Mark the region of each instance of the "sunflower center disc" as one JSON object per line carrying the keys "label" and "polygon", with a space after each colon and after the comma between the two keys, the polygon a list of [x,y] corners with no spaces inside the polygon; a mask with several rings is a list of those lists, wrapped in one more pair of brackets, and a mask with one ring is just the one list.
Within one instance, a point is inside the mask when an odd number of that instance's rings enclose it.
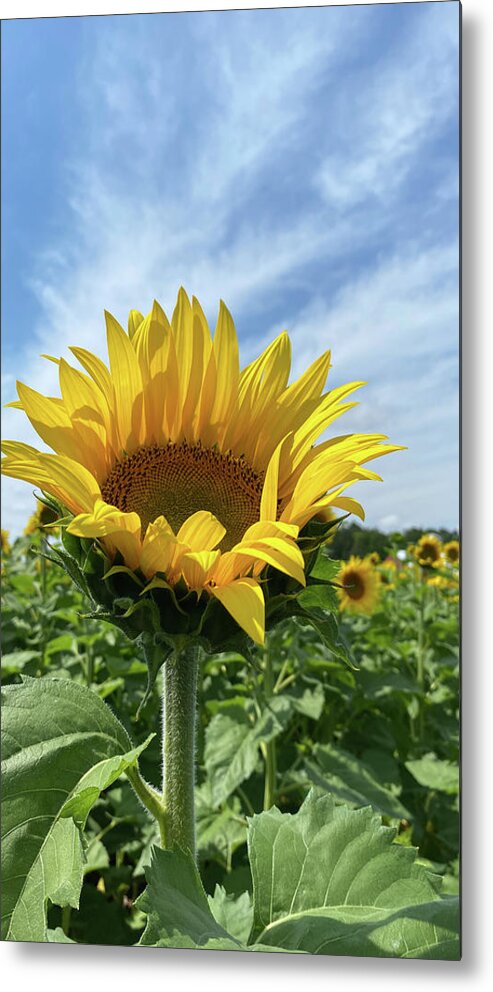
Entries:
{"label": "sunflower center disc", "polygon": [[439,551],[435,544],[429,543],[424,542],[420,548],[420,558],[430,563],[436,562],[439,558]]}
{"label": "sunflower center disc", "polygon": [[360,575],[356,572],[348,572],[345,577],[344,584],[344,590],[349,597],[354,600],[359,600],[363,597],[365,590],[365,586],[364,581]]}
{"label": "sunflower center disc", "polygon": [[142,520],[143,535],[149,523],[162,514],[176,533],[188,517],[199,510],[207,510],[214,514],[227,530],[220,546],[221,550],[227,550],[240,541],[247,528],[259,520],[263,479],[241,458],[203,447],[200,443],[190,445],[186,442],[176,444],[171,442],[164,446],[155,445],[143,447],[130,456],[116,463],[102,487],[102,497],[107,503],[127,512],[137,512]]}

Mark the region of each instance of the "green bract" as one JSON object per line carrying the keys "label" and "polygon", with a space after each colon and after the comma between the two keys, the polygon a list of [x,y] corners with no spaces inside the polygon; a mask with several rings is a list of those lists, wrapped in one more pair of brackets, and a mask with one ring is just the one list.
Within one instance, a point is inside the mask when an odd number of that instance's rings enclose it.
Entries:
{"label": "green bract", "polygon": [[[53,546],[42,554],[64,569],[79,589],[88,597],[95,610],[86,616],[109,622],[120,628],[130,639],[138,642],[143,650],[148,670],[148,684],[143,706],[147,701],[160,667],[174,651],[180,652],[189,645],[199,646],[208,655],[235,650],[249,660],[252,656],[252,642],[217,599],[198,595],[182,582],[173,587],[159,573],[150,584],[137,572],[132,572],[117,558],[113,562],[108,559],[100,543],[92,539],[75,537],[62,527],[62,546]],[[266,568],[262,583],[266,605],[266,630],[272,630],[280,623],[294,616],[315,628],[330,649],[350,665],[351,661],[347,646],[341,641],[333,614],[336,609],[335,599],[328,599],[328,591],[337,572],[337,564],[329,561],[322,549],[336,520],[325,523],[311,521],[302,531],[299,542],[305,558],[308,588],[304,591],[296,581],[274,569]],[[50,505],[56,506],[51,498],[45,497]]]}

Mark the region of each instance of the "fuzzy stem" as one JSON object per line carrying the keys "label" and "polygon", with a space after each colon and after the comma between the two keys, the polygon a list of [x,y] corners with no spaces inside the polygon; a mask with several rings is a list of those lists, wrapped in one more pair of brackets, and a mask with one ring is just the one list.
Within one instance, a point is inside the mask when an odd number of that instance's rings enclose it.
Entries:
{"label": "fuzzy stem", "polygon": [[195,732],[198,656],[199,652],[197,646],[188,646],[169,657],[164,665],[163,715],[163,799],[166,810],[166,847],[171,848],[176,846],[191,853],[195,858],[195,819],[194,796],[195,774]]}

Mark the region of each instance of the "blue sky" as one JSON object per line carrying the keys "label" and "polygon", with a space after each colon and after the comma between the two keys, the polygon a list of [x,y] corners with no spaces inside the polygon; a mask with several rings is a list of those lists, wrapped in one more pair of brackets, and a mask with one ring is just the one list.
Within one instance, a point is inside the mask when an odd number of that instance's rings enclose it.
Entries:
{"label": "blue sky", "polygon": [[[380,462],[384,482],[358,485],[369,523],[384,528],[458,526],[458,2],[428,3],[9,21],[2,24],[3,205],[2,402],[15,398],[15,379],[57,396],[56,368],[38,357],[41,352],[62,355],[74,343],[106,355],[103,309],[110,309],[124,324],[131,306],[147,312],[154,297],[171,310],[180,284],[199,297],[212,323],[221,297],[233,312],[245,365],[279,330],[288,329],[293,342],[293,375],[329,346],[332,350],[331,384],[357,379],[369,382],[338,429],[386,433],[409,448]],[[33,507],[32,486],[3,479],[2,526],[19,532]],[[3,411],[3,436],[37,443],[21,411]]]}

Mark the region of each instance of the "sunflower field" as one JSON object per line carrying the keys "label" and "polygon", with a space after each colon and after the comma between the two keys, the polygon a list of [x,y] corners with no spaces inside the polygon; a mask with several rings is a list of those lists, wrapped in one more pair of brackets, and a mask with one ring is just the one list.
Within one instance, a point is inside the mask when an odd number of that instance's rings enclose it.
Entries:
{"label": "sunflower field", "polygon": [[[148,692],[148,666],[138,646],[112,625],[91,617],[87,597],[44,553],[60,545],[40,504],[22,537],[12,541],[2,532],[3,681],[13,701],[5,763],[17,762],[15,804],[29,798],[21,851],[2,901],[11,921],[8,939],[265,950],[453,959],[458,957],[459,825],[459,726],[458,541],[442,544],[434,535],[422,535],[412,548],[388,544],[386,554],[333,560],[330,542],[319,553],[316,570],[301,599],[320,623],[307,624],[303,616],[289,616],[246,654],[228,650],[204,659],[199,667],[196,751],[197,866],[183,851],[162,850],[158,825],[129,783],[137,756],[142,780],[158,786],[161,776],[160,705],[162,669]],[[64,764],[78,768],[77,787],[55,816],[44,797],[56,792],[57,730],[64,735]],[[108,745],[103,754],[93,742],[104,737]],[[16,709],[16,687],[22,687],[22,705]],[[15,731],[22,720],[22,748]],[[5,801],[11,780],[4,776]]]}
{"label": "sunflower field", "polygon": [[234,950],[455,959],[458,953],[457,617],[459,544],[419,533],[413,545],[338,556],[333,550],[346,517],[366,518],[362,504],[350,494],[354,483],[382,480],[368,463],[404,450],[384,434],[332,433],[334,423],[353,408],[361,380],[326,389],[332,353],[324,352],[291,382],[291,340],[285,330],[243,369],[233,317],[221,300],[213,334],[199,301],[181,288],[170,321],[157,300],[147,315],[131,309],[126,328],[105,312],[108,364],[85,348],[70,346],[83,372],[62,357],[42,356],[57,368],[60,397],[46,396],[20,381],[14,402],[51,453],[20,440],[3,440],[2,474],[41,487],[39,506],[12,547],[3,533],[4,643],[2,822],[2,934],[6,940],[128,944]]}

